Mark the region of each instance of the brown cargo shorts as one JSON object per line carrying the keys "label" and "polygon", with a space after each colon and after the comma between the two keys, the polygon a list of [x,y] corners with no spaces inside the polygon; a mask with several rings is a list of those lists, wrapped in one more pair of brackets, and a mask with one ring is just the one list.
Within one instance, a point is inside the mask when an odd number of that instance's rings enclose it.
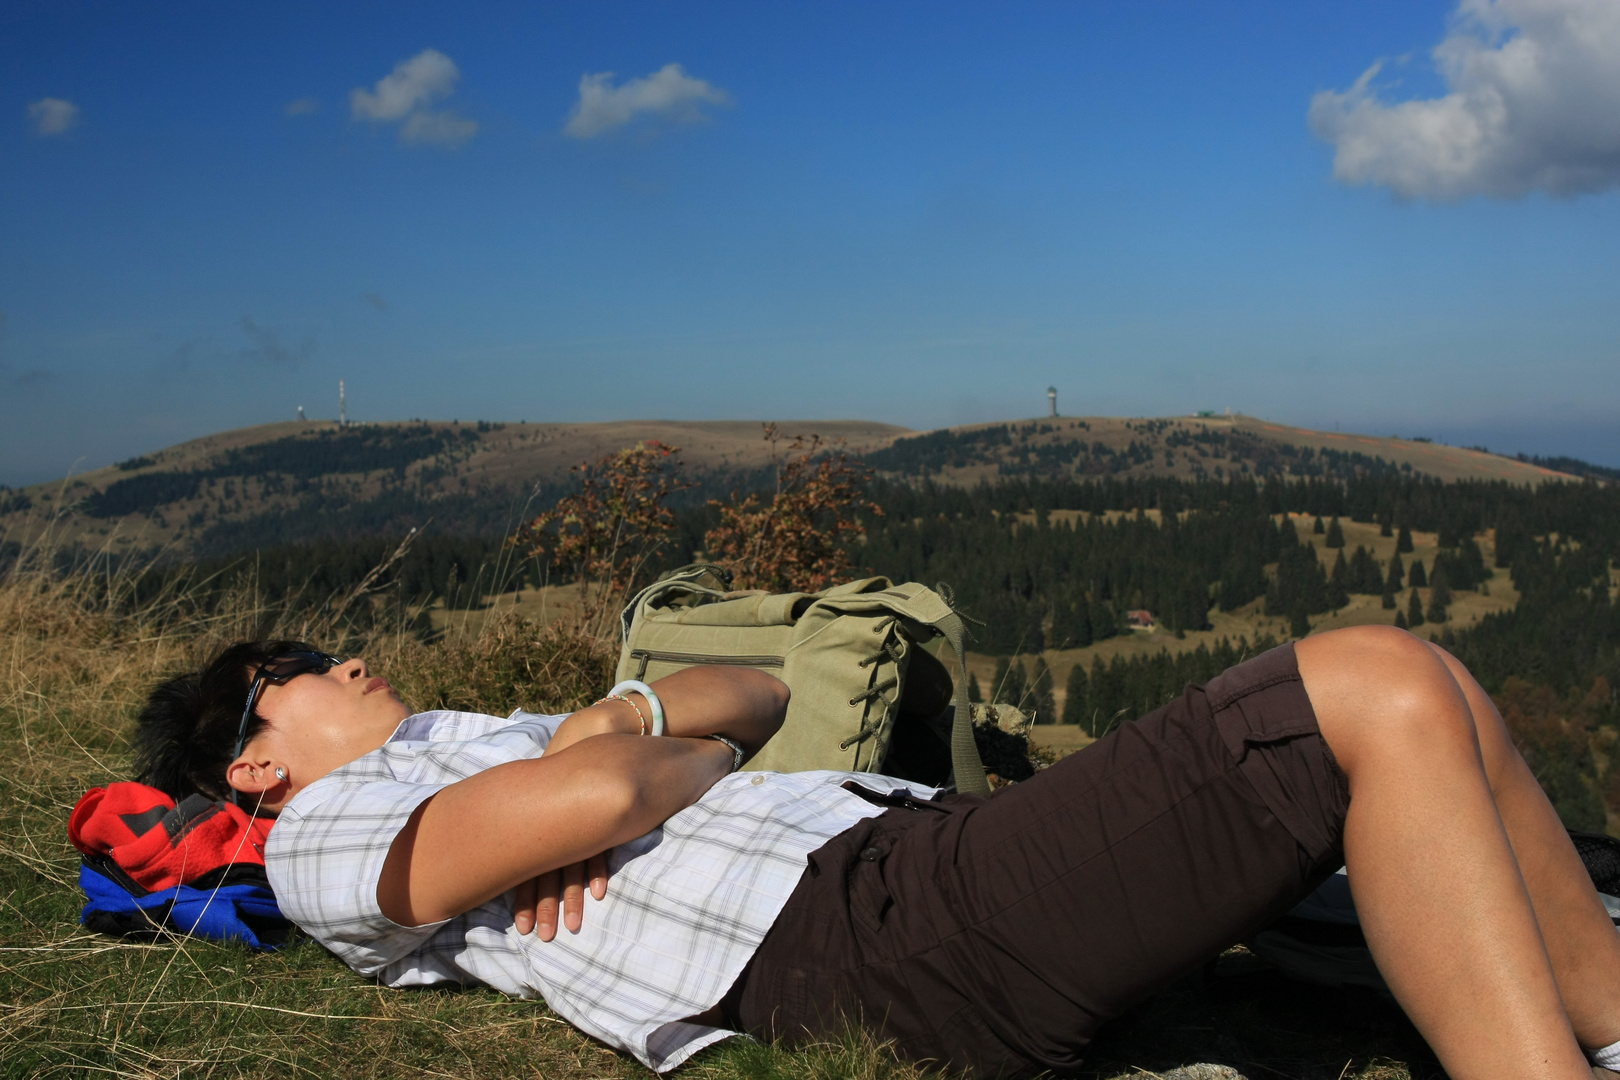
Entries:
{"label": "brown cargo shorts", "polygon": [[1346,780],[1320,733],[1289,644],[1245,662],[990,800],[954,794],[936,802],[869,796],[892,807],[841,834],[811,855],[803,878],[723,1007],[734,1028],[791,1043],[856,1022],[896,1042],[902,1055],[988,1076],[1018,1076],[1077,1067],[1097,1027],[1283,914],[1342,864],[1342,828],[1349,799]]}

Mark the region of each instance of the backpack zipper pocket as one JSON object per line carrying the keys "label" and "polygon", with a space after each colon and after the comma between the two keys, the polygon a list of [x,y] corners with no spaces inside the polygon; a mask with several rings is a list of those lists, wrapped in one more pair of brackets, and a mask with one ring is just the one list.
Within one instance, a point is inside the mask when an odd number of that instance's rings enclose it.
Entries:
{"label": "backpack zipper pocket", "polygon": [[641,649],[635,649],[630,652],[631,659],[640,661],[636,676],[638,680],[644,677],[650,662],[656,661],[690,665],[706,664],[757,667],[784,667],[784,658],[771,655],[751,655],[719,656],[704,654],[663,652]]}

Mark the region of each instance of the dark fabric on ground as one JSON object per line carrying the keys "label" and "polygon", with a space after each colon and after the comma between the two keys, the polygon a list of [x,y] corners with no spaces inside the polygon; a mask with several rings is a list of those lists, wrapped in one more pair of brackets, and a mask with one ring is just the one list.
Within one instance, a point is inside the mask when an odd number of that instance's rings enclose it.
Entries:
{"label": "dark fabric on ground", "polygon": [[851,1017],[896,1042],[901,1053],[989,1076],[1018,1076],[1077,1067],[1097,1027],[1287,911],[1342,863],[1342,831],[1348,787],[1319,732],[1289,645],[1234,668],[992,799],[950,795],[937,804],[906,801],[838,836],[812,855],[804,877],[724,1007],[737,1028],[790,1041],[835,1029]]}

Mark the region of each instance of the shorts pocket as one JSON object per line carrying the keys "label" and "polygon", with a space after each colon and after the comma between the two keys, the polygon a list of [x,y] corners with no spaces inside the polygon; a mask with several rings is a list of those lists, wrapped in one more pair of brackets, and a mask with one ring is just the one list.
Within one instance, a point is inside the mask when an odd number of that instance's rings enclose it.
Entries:
{"label": "shorts pocket", "polygon": [[894,901],[884,876],[884,865],[891,849],[892,839],[878,835],[871,837],[858,853],[849,870],[848,893],[851,917],[856,926],[871,933],[881,932],[884,919]]}

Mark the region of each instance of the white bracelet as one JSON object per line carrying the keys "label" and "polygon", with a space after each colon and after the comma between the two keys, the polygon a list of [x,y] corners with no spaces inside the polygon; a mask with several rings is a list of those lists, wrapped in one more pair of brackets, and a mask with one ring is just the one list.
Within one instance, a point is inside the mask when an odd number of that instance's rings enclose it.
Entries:
{"label": "white bracelet", "polygon": [[627,691],[634,691],[644,695],[651,709],[652,716],[651,735],[662,736],[665,732],[665,716],[662,704],[656,693],[644,682],[633,680],[625,680],[612,687],[607,696],[621,695]]}

